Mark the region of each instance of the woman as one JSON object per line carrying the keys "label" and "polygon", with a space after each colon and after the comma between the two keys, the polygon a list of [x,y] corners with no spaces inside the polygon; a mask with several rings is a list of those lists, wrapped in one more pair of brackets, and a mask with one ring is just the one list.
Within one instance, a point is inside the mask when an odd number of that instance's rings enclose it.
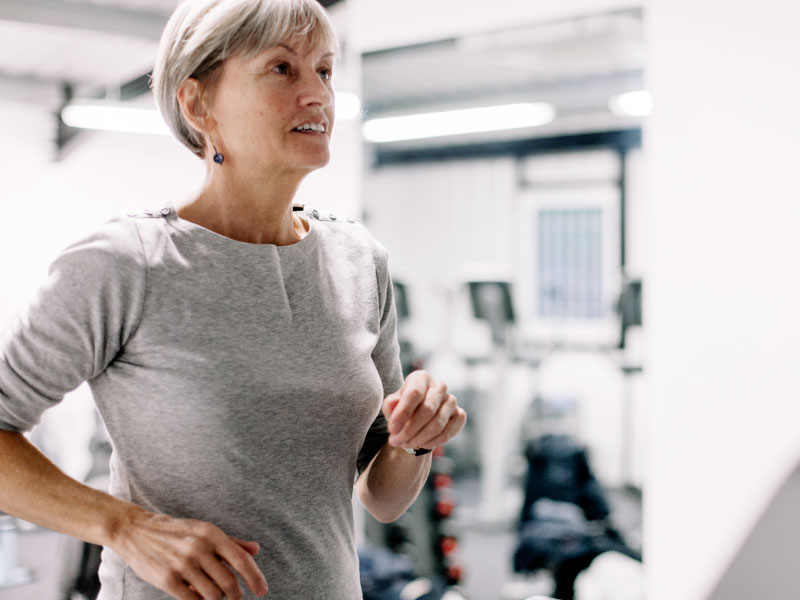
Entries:
{"label": "woman", "polygon": [[[354,543],[352,491],[379,521],[394,521],[415,500],[429,472],[429,449],[446,443],[461,430],[467,417],[443,384],[421,370],[402,378],[396,335],[396,319],[386,251],[360,223],[293,209],[292,199],[304,175],[327,164],[334,111],[331,78],[336,47],[330,22],[315,0],[187,0],[179,6],[165,29],[152,81],[159,108],[178,139],[205,161],[208,176],[191,202],[113,219],[62,252],[52,264],[49,279],[0,343],[0,510],[103,547],[100,600],[230,599],[269,595],[276,599],[354,600],[361,597]],[[65,476],[22,437],[46,409],[87,379],[113,442],[111,495],[96,491]]]}

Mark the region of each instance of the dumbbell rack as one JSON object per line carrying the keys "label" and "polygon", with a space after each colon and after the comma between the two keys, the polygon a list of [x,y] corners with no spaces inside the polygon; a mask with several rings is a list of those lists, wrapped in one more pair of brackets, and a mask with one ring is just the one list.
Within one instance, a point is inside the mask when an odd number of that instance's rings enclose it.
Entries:
{"label": "dumbbell rack", "polygon": [[455,585],[460,583],[464,575],[463,570],[458,558],[458,551],[459,547],[457,535],[450,520],[456,505],[456,497],[453,488],[452,472],[453,468],[452,460],[445,456],[445,447],[439,447],[434,450],[430,475],[426,484],[426,490],[428,494],[427,508],[429,512],[430,541],[431,555],[434,572],[444,579],[447,585]]}
{"label": "dumbbell rack", "polygon": [[457,504],[457,500],[452,478],[453,461],[445,455],[445,447],[434,448],[430,474],[416,501],[397,521],[386,524],[380,523],[373,519],[367,519],[366,536],[371,543],[409,557],[418,575],[439,582],[446,587],[460,584],[465,574],[459,558],[459,544],[457,532],[451,518]]}

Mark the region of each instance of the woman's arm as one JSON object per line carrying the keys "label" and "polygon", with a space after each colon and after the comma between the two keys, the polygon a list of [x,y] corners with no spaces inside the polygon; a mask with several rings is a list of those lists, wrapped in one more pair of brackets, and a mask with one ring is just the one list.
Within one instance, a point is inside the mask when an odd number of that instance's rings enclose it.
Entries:
{"label": "woman's arm", "polygon": [[177,519],[147,511],[136,505],[87,486],[67,476],[20,433],[0,429],[0,510],[16,517],[91,543],[110,547],[128,563],[140,577],[180,600],[197,600],[199,591],[201,598],[218,598],[221,590],[229,600],[242,599],[242,592],[234,574],[221,562],[220,557],[241,575],[256,595],[266,594],[266,581],[252,558],[258,551],[258,544],[232,538],[211,524],[189,519]]}
{"label": "woman's arm", "polygon": [[355,484],[357,494],[364,507],[380,522],[391,522],[400,517],[417,498],[429,474],[432,454],[417,456],[407,453],[404,448],[432,448],[443,445],[460,432],[466,422],[466,412],[458,406],[455,396],[449,394],[444,383],[435,381],[426,371],[419,370],[411,373],[398,391],[386,397],[382,409],[387,420],[390,437],[369,465],[361,474]]}
{"label": "woman's arm", "polygon": [[98,545],[109,545],[119,514],[134,506],[80,483],[67,476],[20,433],[1,430],[0,438],[0,510],[17,517]]}
{"label": "woman's arm", "polygon": [[396,520],[407,510],[416,499],[427,479],[431,464],[431,452],[419,457],[408,453],[402,448],[395,447],[387,442],[358,478],[355,485],[358,497],[365,509],[380,522],[388,523]]}

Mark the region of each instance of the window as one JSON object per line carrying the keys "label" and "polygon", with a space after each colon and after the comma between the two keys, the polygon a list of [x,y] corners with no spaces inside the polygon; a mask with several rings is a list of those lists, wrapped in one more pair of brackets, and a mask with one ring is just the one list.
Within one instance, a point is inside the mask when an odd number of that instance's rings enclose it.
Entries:
{"label": "window", "polygon": [[596,208],[559,210],[542,209],[538,213],[538,245],[539,316],[545,318],[555,317],[598,318],[603,316],[602,288],[602,211]]}
{"label": "window", "polygon": [[619,158],[614,151],[593,151],[534,156],[523,160],[520,166],[522,184],[517,199],[517,245],[515,249],[519,314],[523,336],[537,344],[566,344],[584,347],[615,344],[620,336],[615,306],[621,283],[620,262],[620,217]]}

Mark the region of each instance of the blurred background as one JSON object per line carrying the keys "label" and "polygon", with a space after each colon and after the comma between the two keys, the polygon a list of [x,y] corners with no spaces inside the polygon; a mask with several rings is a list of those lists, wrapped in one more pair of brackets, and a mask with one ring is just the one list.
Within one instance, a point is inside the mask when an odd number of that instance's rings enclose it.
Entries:
{"label": "blurred background", "polygon": [[[417,502],[398,522],[382,526],[355,503],[364,600],[522,600],[539,596],[584,600],[793,599],[800,595],[800,579],[792,560],[800,551],[800,477],[795,471],[800,455],[800,321],[798,160],[800,156],[800,83],[798,75],[800,9],[796,2],[733,3],[720,0],[565,0],[547,3],[518,0],[327,0],[343,49],[334,80],[338,105],[331,164],[305,181],[296,201],[361,221],[389,249],[404,372],[423,368],[445,382],[471,416],[462,434],[435,453],[431,477]],[[114,215],[188,201],[203,179],[203,164],[150,121],[92,121],[98,107],[155,110],[148,82],[158,40],[176,0],[0,0],[0,333],[29,299],[60,249]],[[71,600],[95,596],[96,548],[0,514],[0,600]],[[102,488],[107,484],[108,445],[85,384],[50,411],[28,437],[69,475]]]}

